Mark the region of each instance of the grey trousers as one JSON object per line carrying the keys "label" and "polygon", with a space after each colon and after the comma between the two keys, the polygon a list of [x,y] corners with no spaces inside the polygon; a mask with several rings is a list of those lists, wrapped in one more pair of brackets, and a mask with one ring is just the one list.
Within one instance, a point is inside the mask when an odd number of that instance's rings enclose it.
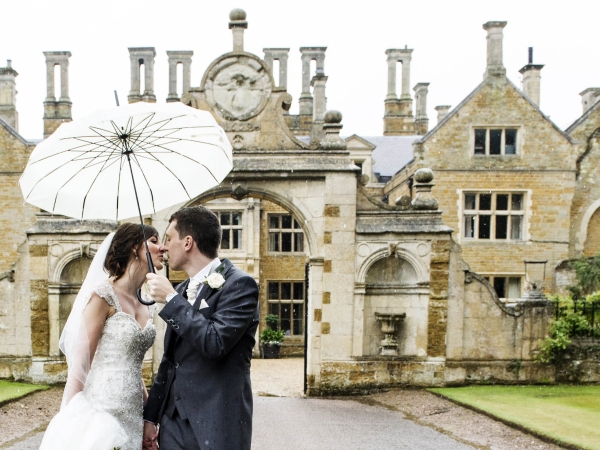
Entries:
{"label": "grey trousers", "polygon": [[161,450],[202,450],[198,444],[192,429],[188,420],[180,417],[176,409],[173,417],[169,417],[168,414],[163,414],[160,424],[159,445]]}

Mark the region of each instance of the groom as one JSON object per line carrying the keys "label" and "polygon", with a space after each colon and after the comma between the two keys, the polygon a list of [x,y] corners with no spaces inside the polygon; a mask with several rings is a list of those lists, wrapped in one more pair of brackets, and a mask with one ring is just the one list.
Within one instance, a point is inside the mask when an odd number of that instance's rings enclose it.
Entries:
{"label": "groom", "polygon": [[157,274],[147,274],[147,280],[151,297],[158,303],[166,304],[159,315],[167,324],[164,345],[164,355],[144,409],[144,448],[156,448],[156,426],[160,423],[159,442],[162,450],[186,449],[237,450],[250,450],[252,429],[252,396],[250,380],[250,361],[259,318],[258,307],[258,289],[253,277],[234,267],[227,258],[221,262],[217,256],[222,232],[217,216],[202,206],[181,209],[171,216],[167,231],[165,248],[168,252],[171,269],[185,271],[190,278],[173,289],[168,279]]}

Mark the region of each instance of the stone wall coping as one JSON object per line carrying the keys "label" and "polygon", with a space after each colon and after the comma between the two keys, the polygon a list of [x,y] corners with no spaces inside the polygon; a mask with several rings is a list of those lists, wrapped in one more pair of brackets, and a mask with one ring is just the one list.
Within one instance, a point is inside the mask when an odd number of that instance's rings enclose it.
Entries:
{"label": "stone wall coping", "polygon": [[46,219],[44,220],[39,220],[30,228],[26,231],[26,235],[48,234],[52,235],[57,234],[101,234],[105,235],[117,229],[119,224],[115,221],[101,220],[87,220],[81,221],[77,219]]}

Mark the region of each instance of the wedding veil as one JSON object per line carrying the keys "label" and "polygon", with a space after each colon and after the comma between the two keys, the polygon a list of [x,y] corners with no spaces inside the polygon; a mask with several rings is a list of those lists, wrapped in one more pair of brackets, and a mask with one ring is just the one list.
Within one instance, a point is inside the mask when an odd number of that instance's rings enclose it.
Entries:
{"label": "wedding veil", "polygon": [[72,399],[74,395],[83,390],[91,365],[91,360],[89,340],[83,313],[91,297],[94,286],[101,281],[108,279],[109,275],[104,269],[104,263],[115,233],[113,232],[108,235],[97,250],[89,269],[87,275],[75,300],[70,314],[60,337],[59,348],[65,354],[68,366],[68,377],[63,396],[61,409]]}

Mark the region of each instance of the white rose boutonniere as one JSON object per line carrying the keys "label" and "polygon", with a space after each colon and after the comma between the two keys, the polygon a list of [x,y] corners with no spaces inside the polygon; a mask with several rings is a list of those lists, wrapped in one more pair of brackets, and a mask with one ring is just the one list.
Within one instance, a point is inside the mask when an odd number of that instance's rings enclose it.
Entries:
{"label": "white rose boutonniere", "polygon": [[225,281],[225,278],[219,273],[215,272],[206,277],[202,280],[202,284],[207,284],[210,288],[214,289],[219,290],[221,289]]}

